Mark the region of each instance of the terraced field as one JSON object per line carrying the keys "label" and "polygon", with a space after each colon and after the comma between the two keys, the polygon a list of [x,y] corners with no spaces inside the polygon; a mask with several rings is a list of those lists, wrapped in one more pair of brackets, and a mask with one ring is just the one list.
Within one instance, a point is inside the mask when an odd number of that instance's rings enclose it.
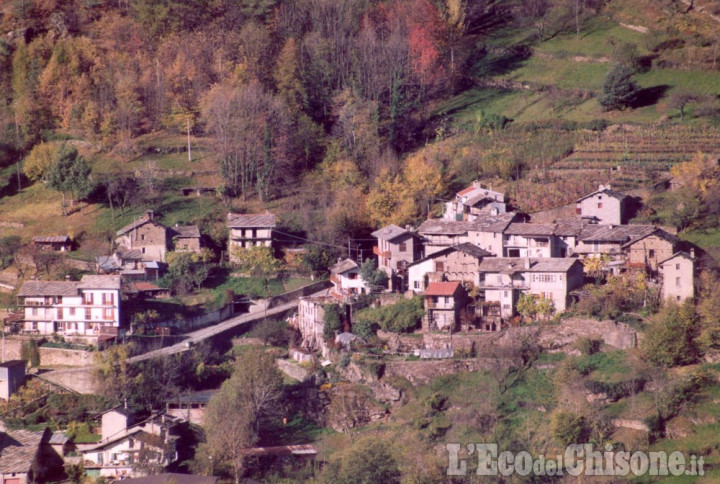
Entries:
{"label": "terraced field", "polygon": [[613,186],[620,190],[632,189],[648,185],[668,176],[670,168],[675,164],[690,160],[696,152],[720,154],[720,130],[714,127],[671,124],[658,126],[642,126],[624,125],[612,126],[592,139],[588,139],[575,146],[572,154],[552,165],[551,172],[560,178],[564,178],[575,175],[613,182]]}

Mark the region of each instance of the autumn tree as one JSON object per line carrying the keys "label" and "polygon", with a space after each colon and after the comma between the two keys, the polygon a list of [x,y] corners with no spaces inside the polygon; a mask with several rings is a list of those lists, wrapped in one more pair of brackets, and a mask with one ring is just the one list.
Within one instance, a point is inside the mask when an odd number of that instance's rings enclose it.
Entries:
{"label": "autumn tree", "polygon": [[208,440],[208,450],[218,462],[230,465],[236,482],[239,483],[243,473],[245,456],[248,449],[254,445],[260,432],[277,411],[282,401],[282,378],[273,357],[259,348],[242,353],[235,361],[230,379],[225,382],[218,393],[210,400],[203,422]]}
{"label": "autumn tree", "polygon": [[402,475],[397,462],[393,455],[389,444],[372,437],[367,437],[356,442],[351,446],[329,461],[321,476],[321,482],[343,484],[357,483],[367,484],[371,483],[400,484]]}
{"label": "autumn tree", "polygon": [[700,354],[697,339],[699,330],[697,314],[691,300],[681,305],[671,305],[658,315],[657,320],[651,323],[646,331],[642,347],[644,358],[657,366],[666,367],[691,364],[697,361]]}
{"label": "autumn tree", "polygon": [[48,173],[55,159],[59,147],[57,143],[47,142],[40,142],[33,147],[23,161],[23,171],[30,180],[37,181],[45,181]]}
{"label": "autumn tree", "polygon": [[240,269],[254,277],[260,278],[263,282],[264,289],[267,297],[269,297],[269,283],[271,278],[277,275],[282,266],[282,262],[274,257],[270,248],[265,246],[256,246],[248,248],[243,248],[235,246],[232,249],[231,257]]}

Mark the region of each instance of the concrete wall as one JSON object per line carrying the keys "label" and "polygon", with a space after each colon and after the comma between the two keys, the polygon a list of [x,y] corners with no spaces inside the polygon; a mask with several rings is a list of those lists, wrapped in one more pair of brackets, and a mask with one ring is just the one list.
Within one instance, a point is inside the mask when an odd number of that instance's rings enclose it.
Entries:
{"label": "concrete wall", "polygon": [[178,332],[188,332],[218,323],[233,316],[233,304],[229,304],[219,309],[188,318],[168,320],[156,324],[159,326],[167,326],[172,328]]}

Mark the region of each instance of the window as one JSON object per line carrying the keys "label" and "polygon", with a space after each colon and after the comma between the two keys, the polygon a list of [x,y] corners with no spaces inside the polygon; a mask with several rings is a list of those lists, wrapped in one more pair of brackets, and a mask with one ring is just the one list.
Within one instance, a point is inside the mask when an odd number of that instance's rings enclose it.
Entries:
{"label": "window", "polygon": [[599,209],[602,209],[603,205],[602,202],[600,202],[597,204],[597,208]]}
{"label": "window", "polygon": [[676,271],[679,271],[680,269],[680,264],[678,263],[676,263],[675,267]]}
{"label": "window", "polygon": [[420,288],[420,281],[414,281],[414,289],[419,290]]}
{"label": "window", "polygon": [[402,252],[406,252],[407,249],[406,242],[401,242],[399,245],[399,251]]}
{"label": "window", "polygon": [[576,215],[580,215],[582,214],[582,210],[581,206],[577,206],[576,209]]}
{"label": "window", "polygon": [[680,287],[681,285],[681,279],[680,277],[676,277],[676,286]]}
{"label": "window", "polygon": [[676,296],[676,299],[679,303],[681,300],[681,296]]}
{"label": "window", "polygon": [[38,314],[38,308],[33,307],[31,310],[31,314],[34,316],[37,316]]}
{"label": "window", "polygon": [[75,314],[75,309],[76,308],[73,307],[69,308],[69,314],[70,316],[74,316]]}
{"label": "window", "polygon": [[103,306],[112,305],[114,304],[114,293],[102,293],[102,304]]}
{"label": "window", "polygon": [[503,297],[507,298],[508,296],[508,291],[504,291]]}
{"label": "window", "polygon": [[141,236],[141,240],[143,240],[144,242],[145,238],[145,234],[142,234]]}
{"label": "window", "polygon": [[85,293],[84,296],[85,299],[84,304],[87,305],[92,305],[93,303],[93,293]]}
{"label": "window", "polygon": [[103,311],[103,319],[108,320],[112,320],[114,312],[112,308],[105,308]]}
{"label": "window", "polygon": [[655,256],[655,250],[651,249],[648,251],[648,255],[650,258],[654,258]]}
{"label": "window", "polygon": [[356,280],[358,278],[358,274],[356,273],[352,273],[348,274],[348,279],[352,280]]}
{"label": "window", "polygon": [[63,309],[64,308],[60,307],[58,308],[57,309],[57,318],[61,320],[62,320],[64,315],[63,313]]}
{"label": "window", "polygon": [[85,318],[86,320],[90,320],[91,318],[91,308],[85,308]]}
{"label": "window", "polygon": [[146,248],[144,247],[141,248],[141,253],[144,254],[146,253]]}
{"label": "window", "polygon": [[440,272],[444,271],[444,262],[438,261],[437,261],[435,263],[435,270],[436,272]]}
{"label": "window", "polygon": [[444,296],[444,302],[447,306],[450,302],[450,298],[446,296],[445,298]]}

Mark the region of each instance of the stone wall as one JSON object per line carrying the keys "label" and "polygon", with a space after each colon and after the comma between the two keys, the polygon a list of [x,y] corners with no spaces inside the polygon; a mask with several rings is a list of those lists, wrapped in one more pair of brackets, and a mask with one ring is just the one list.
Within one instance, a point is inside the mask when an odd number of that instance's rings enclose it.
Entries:
{"label": "stone wall", "polygon": [[95,394],[101,392],[100,383],[96,377],[96,372],[95,368],[84,368],[65,370],[58,370],[40,374],[36,377],[82,394]]}
{"label": "stone wall", "polygon": [[281,359],[277,359],[277,364],[279,369],[290,377],[302,382],[310,378],[310,371],[303,367],[287,360]]}
{"label": "stone wall", "polygon": [[332,286],[332,283],[328,280],[324,280],[307,285],[292,291],[287,292],[271,298],[268,304],[268,309],[282,305],[296,299],[310,295],[328,288]]}

